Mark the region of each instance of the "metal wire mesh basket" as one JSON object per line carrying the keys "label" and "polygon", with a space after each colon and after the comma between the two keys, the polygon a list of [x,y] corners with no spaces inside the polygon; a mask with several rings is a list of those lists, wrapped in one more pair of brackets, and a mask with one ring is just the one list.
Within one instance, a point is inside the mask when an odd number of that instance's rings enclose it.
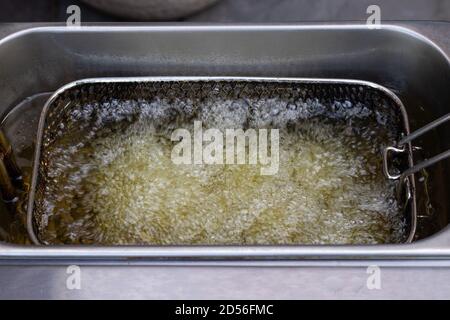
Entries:
{"label": "metal wire mesh basket", "polygon": [[[70,121],[72,112],[84,104],[107,100],[113,97],[117,99],[150,99],[156,97],[171,99],[188,99],[195,101],[210,98],[231,99],[249,99],[264,100],[278,98],[288,100],[314,100],[324,107],[326,113],[344,117],[345,102],[349,101],[353,104],[369,108],[373,111],[388,114],[392,122],[400,128],[396,141],[392,141],[393,145],[409,132],[408,119],[404,107],[399,99],[389,90],[369,82],[349,80],[306,79],[290,78],[285,79],[273,78],[255,78],[169,77],[158,78],[105,78],[81,80],[70,84],[58,90],[47,102],[41,115],[37,138],[31,185],[28,202],[27,215],[28,231],[31,238],[36,244],[41,244],[41,232],[44,227],[43,220],[45,196],[44,192],[49,180],[47,169],[49,160],[47,150],[61,135],[69,130],[82,130]],[[416,210],[414,188],[414,177],[410,176],[403,182],[407,187],[407,196],[400,195],[408,228],[406,243],[413,239],[416,226]],[[410,155],[405,166],[409,167],[413,166],[409,143],[407,146]]]}

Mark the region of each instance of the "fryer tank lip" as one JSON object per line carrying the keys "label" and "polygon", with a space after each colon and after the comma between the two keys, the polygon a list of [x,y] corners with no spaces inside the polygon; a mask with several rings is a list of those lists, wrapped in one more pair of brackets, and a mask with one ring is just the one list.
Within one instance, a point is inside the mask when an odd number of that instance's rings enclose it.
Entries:
{"label": "fryer tank lip", "polygon": [[[39,161],[41,153],[42,142],[47,114],[53,102],[65,92],[78,86],[89,84],[113,83],[156,82],[236,82],[287,83],[310,84],[342,84],[368,87],[382,92],[388,96],[396,105],[400,110],[402,117],[404,133],[409,136],[410,131],[409,120],[406,109],[399,97],[389,89],[376,83],[369,81],[354,79],[326,78],[279,77],[208,76],[140,76],[138,77],[109,77],[87,78],[73,81],[61,87],[52,94],[45,104],[40,116],[36,138],[36,144],[32,162],[32,170],[30,190],[27,202],[27,214],[26,221],[28,234],[33,243],[37,245],[43,245],[37,236],[35,232],[33,217],[35,192],[38,178]],[[417,225],[417,219],[415,189],[415,180],[414,175],[411,178],[411,186],[412,192],[410,226],[408,236],[404,243],[411,243],[415,236]],[[410,156],[408,157],[409,167],[413,167],[412,148],[409,142],[407,146]]]}
{"label": "fryer tank lip", "polygon": [[26,35],[43,32],[53,32],[57,33],[78,32],[86,33],[95,32],[124,32],[137,31],[142,32],[155,31],[162,31],[166,32],[177,31],[190,32],[195,31],[199,32],[208,31],[227,31],[231,32],[244,31],[299,31],[310,30],[319,31],[342,30],[368,30],[372,32],[393,32],[407,35],[425,43],[437,50],[450,66],[450,58],[441,47],[432,40],[407,26],[400,25],[402,21],[397,22],[383,23],[376,26],[365,24],[359,22],[327,23],[312,22],[308,23],[279,22],[267,23],[195,23],[177,22],[165,23],[157,22],[141,24],[110,24],[96,25],[95,23],[72,27],[60,24],[41,26],[35,26],[14,32],[0,39],[0,46],[7,42]]}

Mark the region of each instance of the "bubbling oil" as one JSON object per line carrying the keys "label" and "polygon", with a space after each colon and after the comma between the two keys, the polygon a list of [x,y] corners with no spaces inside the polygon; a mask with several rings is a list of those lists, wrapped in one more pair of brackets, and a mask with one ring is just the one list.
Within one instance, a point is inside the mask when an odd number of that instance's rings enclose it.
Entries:
{"label": "bubbling oil", "polygon": [[[256,100],[247,99],[227,100],[171,100],[156,98],[152,100],[111,100],[106,102],[81,105],[71,113],[71,131],[62,126],[57,139],[46,147],[45,154],[47,161],[45,190],[40,201],[43,212],[39,218],[40,238],[47,244],[70,243],[103,244],[151,244],[158,245],[209,244],[219,245],[238,244],[364,244],[397,243],[405,240],[405,222],[394,196],[394,185],[382,175],[380,150],[398,137],[398,132],[387,127],[388,117],[361,104],[354,105],[350,102],[335,102],[333,111],[316,100],[288,103],[282,99]],[[176,142],[170,140],[173,129],[180,128],[191,130],[195,120],[202,121],[204,128],[217,128],[222,131],[228,128],[279,128],[279,171],[273,175],[260,175],[260,165],[212,165],[204,164],[180,165],[173,162],[170,155]]]}

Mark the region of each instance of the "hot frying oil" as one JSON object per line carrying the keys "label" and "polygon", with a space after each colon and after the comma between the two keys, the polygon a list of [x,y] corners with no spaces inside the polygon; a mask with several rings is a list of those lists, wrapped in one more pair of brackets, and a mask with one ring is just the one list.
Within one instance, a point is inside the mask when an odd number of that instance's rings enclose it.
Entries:
{"label": "hot frying oil", "polygon": [[[47,160],[45,193],[40,201],[42,210],[39,220],[39,235],[45,243],[149,244],[160,245],[201,244],[341,244],[396,243],[405,240],[405,223],[394,197],[394,186],[382,174],[380,150],[395,139],[396,133],[388,129],[383,116],[363,106],[346,103],[337,114],[332,116],[315,100],[296,105],[276,100],[264,102],[237,100],[210,101],[168,100],[155,98],[151,101],[112,101],[81,106],[71,113],[72,131],[62,126],[60,136],[47,146],[45,153]],[[279,128],[279,170],[274,175],[261,175],[261,165],[215,164],[175,164],[170,156],[176,142],[171,140],[171,133],[178,128],[192,130],[194,121],[202,121],[204,128],[216,128],[221,131],[231,128]]]}

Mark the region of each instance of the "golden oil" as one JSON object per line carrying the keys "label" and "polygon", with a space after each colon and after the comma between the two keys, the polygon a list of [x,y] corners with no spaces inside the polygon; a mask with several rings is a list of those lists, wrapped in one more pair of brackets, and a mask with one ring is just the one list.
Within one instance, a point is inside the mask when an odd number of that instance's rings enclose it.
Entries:
{"label": "golden oil", "polygon": [[[404,240],[405,222],[395,200],[393,186],[382,174],[380,150],[391,143],[396,134],[379,121],[381,117],[366,107],[347,105],[348,114],[332,118],[323,111],[316,101],[308,102],[309,111],[282,101],[270,101],[262,105],[251,101],[179,102],[156,100],[152,102],[115,101],[115,106],[120,105],[122,113],[117,117],[110,105],[85,106],[72,114],[80,129],[70,135],[65,135],[47,148],[46,155],[49,160],[45,198],[40,200],[45,211],[40,218],[42,240],[47,243],[145,244],[164,245],[199,244],[357,244],[396,243]],[[179,127],[191,129],[195,120],[201,120],[208,128],[276,128],[280,130],[279,171],[274,175],[260,175],[260,165],[177,165],[170,159],[174,143],[170,138],[170,132]],[[98,121],[92,121],[92,110],[104,110],[97,112]],[[95,130],[85,128],[93,122],[97,126]],[[172,108],[178,108],[175,117]]]}

